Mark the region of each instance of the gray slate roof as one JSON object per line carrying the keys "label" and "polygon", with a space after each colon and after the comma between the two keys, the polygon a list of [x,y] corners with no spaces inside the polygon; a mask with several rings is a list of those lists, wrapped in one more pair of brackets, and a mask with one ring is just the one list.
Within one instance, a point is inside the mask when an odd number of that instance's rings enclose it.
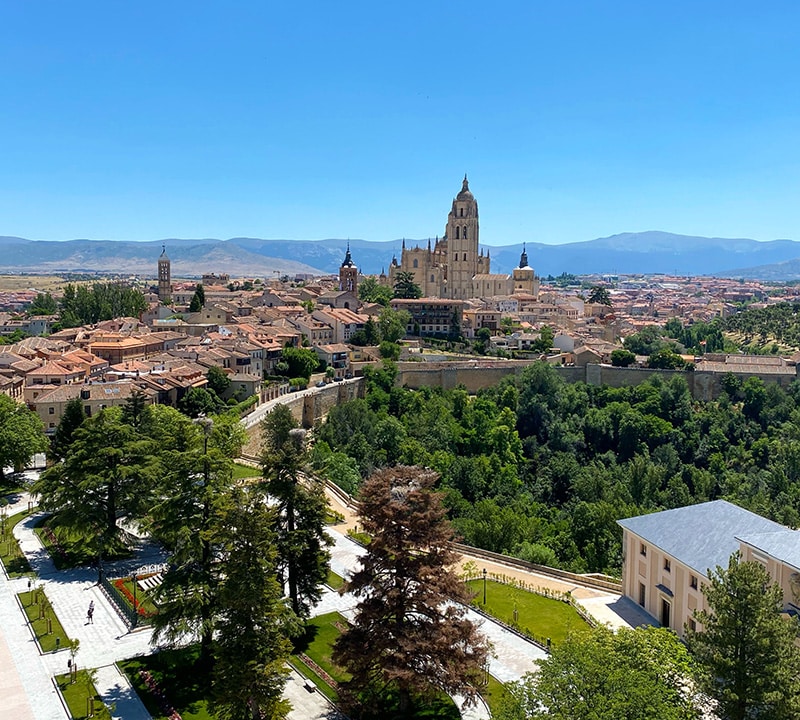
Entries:
{"label": "gray slate roof", "polygon": [[736,535],[738,539],[754,548],[762,551],[782,562],[800,570],[800,531],[785,529],[781,532],[774,532],[750,534],[746,535],[742,534]]}
{"label": "gray slate roof", "polygon": [[646,543],[656,547],[707,578],[709,569],[713,570],[718,566],[727,567],[730,556],[740,548],[738,538],[758,534],[784,534],[786,527],[723,500],[717,500],[695,505],[639,516],[618,521],[620,526],[640,537]]}

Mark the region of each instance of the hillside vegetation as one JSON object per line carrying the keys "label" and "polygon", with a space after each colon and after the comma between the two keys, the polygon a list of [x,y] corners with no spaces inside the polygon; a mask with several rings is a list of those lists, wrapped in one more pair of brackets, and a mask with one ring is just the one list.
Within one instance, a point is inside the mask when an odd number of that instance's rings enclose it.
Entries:
{"label": "hillside vegetation", "polygon": [[786,391],[753,377],[743,383],[731,375],[724,379],[725,392],[717,402],[694,402],[683,378],[657,379],[635,387],[616,389],[564,383],[547,364],[533,364],[519,378],[507,380],[471,399],[463,388],[449,391],[427,388],[417,391],[394,387],[395,370],[390,363],[368,376],[368,396],[334,408],[318,431],[312,458],[317,469],[352,493],[374,468],[403,463],[427,466],[438,471],[451,516],[466,543],[575,571],[619,572],[621,565],[621,534],[617,519],[722,497],[793,527],[800,522],[800,384]]}

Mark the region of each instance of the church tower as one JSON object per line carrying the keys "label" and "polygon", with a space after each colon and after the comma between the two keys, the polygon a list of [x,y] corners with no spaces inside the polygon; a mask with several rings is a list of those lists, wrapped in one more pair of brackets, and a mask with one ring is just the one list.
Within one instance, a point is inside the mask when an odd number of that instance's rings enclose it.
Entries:
{"label": "church tower", "polygon": [[[453,299],[464,299],[472,297],[472,279],[479,271],[479,227],[477,202],[469,189],[468,179],[465,174],[461,190],[453,201],[446,228],[448,263],[446,296]],[[489,273],[488,258],[485,258],[481,266],[480,272]]]}
{"label": "church tower", "polygon": [[339,290],[344,291],[349,291],[355,294],[357,293],[358,277],[358,270],[353,262],[348,242],[346,253],[345,257],[340,267],[339,276]]}
{"label": "church tower", "polygon": [[525,242],[523,248],[521,255],[519,266],[513,270],[512,276],[513,280],[513,294],[523,293],[538,297],[539,283],[534,271],[529,265]]}
{"label": "church tower", "polygon": [[171,264],[165,250],[165,245],[162,245],[162,252],[158,260],[158,293],[159,301],[164,304],[169,304],[171,301]]}

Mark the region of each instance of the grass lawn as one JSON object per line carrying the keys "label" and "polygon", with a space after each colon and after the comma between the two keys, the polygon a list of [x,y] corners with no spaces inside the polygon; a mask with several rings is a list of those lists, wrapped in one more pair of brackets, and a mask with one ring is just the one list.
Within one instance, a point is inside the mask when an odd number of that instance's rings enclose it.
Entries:
{"label": "grass lawn", "polygon": [[[73,720],[82,720],[91,717],[101,720],[111,720],[111,715],[98,694],[89,674],[86,670],[79,670],[74,684],[69,674],[57,675],[55,679],[67,705]],[[87,714],[87,710],[91,707],[91,714]]]}
{"label": "grass lawn", "polygon": [[[64,569],[87,565],[94,565],[97,561],[97,541],[94,535],[81,534],[70,528],[59,524],[57,518],[49,516],[42,519],[34,530],[47,550],[57,569]],[[131,552],[125,548],[121,547],[113,551],[108,549],[104,550],[103,561],[110,561],[132,557]],[[56,538],[55,542],[48,529]]]}
{"label": "grass lawn", "polygon": [[233,479],[238,480],[254,478],[261,478],[261,472],[259,468],[251,467],[238,463],[234,463],[233,468]]}
{"label": "grass lawn", "polygon": [[489,707],[493,716],[499,709],[502,699],[507,693],[504,684],[491,675],[489,675],[487,685],[481,694]]}
{"label": "grass lawn", "polygon": [[195,665],[199,654],[199,646],[191,647],[173,650],[165,650],[149,656],[135,658],[117,663],[126,675],[154,720],[168,720],[168,715],[164,713],[162,705],[147,686],[139,671],[144,670],[150,673],[157,686],[164,694],[166,700],[181,716],[185,720],[213,720],[214,716],[209,711],[207,701],[210,696],[211,684],[206,674],[197,672]]}
{"label": "grass lawn", "polygon": [[342,587],[344,583],[344,579],[333,571],[329,569],[327,578],[326,583],[330,588],[334,590],[338,590]]}
{"label": "grass lawn", "polygon": [[[28,618],[31,622],[35,636],[43,652],[49,652],[56,649],[56,639],[60,640],[60,648],[65,648],[70,641],[48,601],[43,590],[39,591],[34,590],[27,592],[19,593],[18,596]],[[45,617],[40,617],[43,613]]]}
{"label": "grass lawn", "polygon": [[[554,645],[562,642],[570,632],[578,632],[590,628],[571,605],[517,588],[494,581],[487,581],[486,606],[483,606],[483,579],[468,581],[469,588],[476,593],[473,604],[487,613],[541,642],[545,642],[549,637]],[[517,611],[517,621],[514,617],[515,607]]]}
{"label": "grass lawn", "polygon": [[19,548],[18,542],[13,535],[13,527],[30,514],[26,510],[12,516],[7,519],[6,530],[5,535],[0,536],[0,559],[5,567],[6,571],[10,577],[18,577],[31,572],[31,568],[27,560]]}

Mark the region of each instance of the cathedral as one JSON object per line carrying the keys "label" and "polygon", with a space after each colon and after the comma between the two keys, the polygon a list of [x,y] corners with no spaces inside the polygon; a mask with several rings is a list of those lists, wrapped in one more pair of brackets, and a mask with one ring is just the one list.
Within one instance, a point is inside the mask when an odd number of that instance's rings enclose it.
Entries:
{"label": "cathedral", "polygon": [[407,248],[404,240],[400,262],[394,257],[390,266],[389,282],[393,287],[396,274],[400,272],[409,272],[413,274],[415,283],[421,288],[423,297],[457,299],[462,300],[524,293],[537,294],[538,280],[527,262],[527,253],[523,250],[519,268],[515,269],[513,275],[491,273],[489,250],[485,254],[479,247],[479,226],[477,201],[469,188],[468,180],[465,174],[461,190],[453,200],[443,238],[437,238],[432,248],[430,239],[426,248]]}

